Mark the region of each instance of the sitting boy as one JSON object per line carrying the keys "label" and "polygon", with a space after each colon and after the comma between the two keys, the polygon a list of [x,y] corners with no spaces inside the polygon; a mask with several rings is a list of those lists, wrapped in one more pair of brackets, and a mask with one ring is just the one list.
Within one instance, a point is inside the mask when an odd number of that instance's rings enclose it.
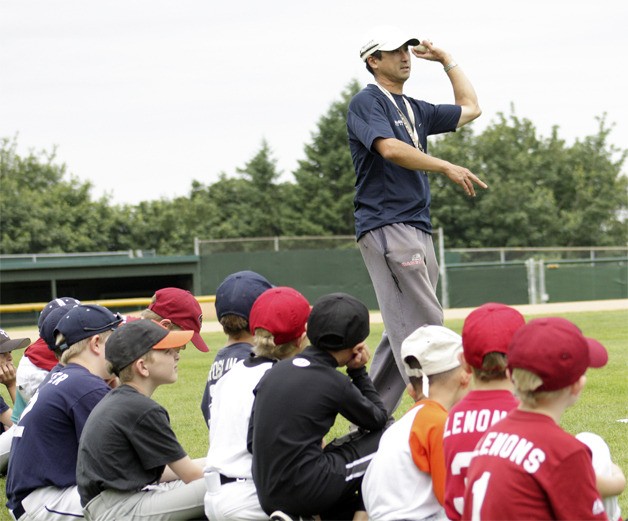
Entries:
{"label": "sitting boy", "polygon": [[[10,339],[9,335],[4,330],[0,329],[0,383],[6,387],[13,404],[16,402],[16,371],[13,362],[12,351],[26,347],[31,343],[29,338]],[[12,419],[12,408],[7,404],[2,396],[0,397],[0,474],[4,474],[7,467],[13,433],[15,426]]]}
{"label": "sitting boy", "polygon": [[600,436],[594,433],[588,432],[581,432],[575,437],[590,448],[592,455],[592,461],[594,470],[596,477],[597,488],[602,498],[605,510],[608,517],[609,521],[621,521],[621,510],[619,505],[618,496],[625,490],[626,484],[626,480],[622,470],[619,466],[612,461],[610,450],[604,439]]}
{"label": "sitting boy", "polygon": [[[362,303],[350,295],[335,293],[320,298],[313,306],[307,325],[307,334],[312,345],[296,356],[279,362],[263,376],[255,391],[256,395],[251,420],[252,430],[249,434],[249,448],[253,456],[252,472],[261,506],[271,518],[284,519],[288,516],[319,516],[323,519],[352,519],[355,513],[364,510],[359,493],[362,476],[370,458],[375,451],[388,417],[386,410],[365,368],[370,356],[365,341],[369,334],[369,312]],[[343,444],[330,443],[323,449],[322,441],[334,423],[338,414],[369,433]],[[347,376],[336,369],[347,366]]]}
{"label": "sitting boy", "polygon": [[55,329],[56,351],[61,353],[60,361],[66,366],[52,375],[48,381],[40,385],[24,411],[14,431],[6,485],[7,505],[15,518],[36,519],[83,518],[83,512],[76,486],[76,466],[79,438],[90,413],[95,406],[111,389],[104,381],[110,376],[104,354],[106,342],[111,333],[123,321],[120,316],[103,307],[95,305],[79,305],[69,310],[59,321]]}
{"label": "sitting boy", "polygon": [[154,294],[148,307],[141,312],[139,317],[156,321],[168,329],[189,330],[193,331],[191,342],[200,352],[209,352],[208,347],[200,334],[202,326],[202,308],[191,292],[175,287],[168,287],[157,290]]}
{"label": "sitting boy", "polygon": [[419,328],[402,342],[401,355],[410,382],[406,390],[415,401],[415,405],[401,418],[386,430],[380,442],[378,450],[367,470],[362,486],[364,501],[369,518],[380,520],[404,520],[445,519],[444,511],[445,465],[443,450],[443,433],[448,410],[465,395],[469,382],[469,375],[460,366],[460,355],[462,351],[462,340],[458,334],[442,326],[426,325]]}
{"label": "sitting boy", "polygon": [[563,431],[559,425],[560,418],[566,409],[575,404],[586,383],[585,371],[589,367],[601,367],[606,364],[608,356],[603,346],[595,340],[586,338],[574,324],[563,318],[538,318],[530,321],[515,333],[508,349],[508,363],[517,396],[520,400],[519,407],[487,431],[478,444],[468,471],[462,519],[563,519],[568,520],[607,519],[602,501],[597,490],[590,450],[573,436]]}
{"label": "sitting boy", "polygon": [[249,314],[254,303],[258,297],[273,286],[264,277],[252,271],[240,271],[227,276],[223,282],[217,287],[215,305],[217,317],[227,337],[226,345],[218,351],[209,371],[207,382],[201,402],[201,411],[209,427],[211,405],[215,386],[219,379],[223,376],[239,361],[250,357],[253,347],[253,334],[250,330],[249,323]]}
{"label": "sitting boy", "polygon": [[463,353],[462,368],[472,376],[472,390],[457,404],[450,409],[444,433],[443,445],[447,472],[445,494],[445,508],[448,520],[459,520],[462,514],[466,475],[476,445],[487,429],[502,419],[519,404],[513,393],[513,387],[507,372],[507,349],[514,333],[526,323],[524,317],[514,308],[498,303],[487,303],[472,311],[465,320],[462,332]]}
{"label": "sitting boy", "polygon": [[252,457],[247,448],[248,427],[254,398],[253,390],[261,378],[277,361],[291,357],[300,352],[305,345],[305,327],[310,311],[310,306],[306,298],[299,292],[289,287],[276,287],[266,291],[257,298],[250,311],[250,330],[255,333],[254,355],[237,364],[217,382],[211,406],[210,443],[206,460],[205,477],[207,488],[205,499],[205,513],[210,520],[267,520],[268,516],[261,508],[252,476]]}
{"label": "sitting boy", "polygon": [[38,328],[40,335],[36,341],[27,348],[18,365],[17,372],[18,400],[21,404],[14,412],[13,422],[17,423],[22,412],[31,398],[50,370],[57,365],[57,359],[41,335],[42,328],[43,324],[51,312],[70,306],[74,307],[80,304],[80,301],[72,297],[60,297],[52,300],[43,307],[38,319]]}
{"label": "sitting boy", "polygon": [[[109,393],[92,412],[85,426],[78,451],[77,474],[78,489],[86,518],[94,520],[116,520],[141,518],[155,520],[202,519],[205,487],[201,466],[192,461],[181,446],[171,428],[167,411],[150,397],[158,386],[176,382],[179,350],[193,338],[194,331],[170,331],[156,322],[144,319],[124,324],[109,337],[106,353],[112,372],[119,377],[121,385]],[[169,482],[154,486],[160,480]]]}

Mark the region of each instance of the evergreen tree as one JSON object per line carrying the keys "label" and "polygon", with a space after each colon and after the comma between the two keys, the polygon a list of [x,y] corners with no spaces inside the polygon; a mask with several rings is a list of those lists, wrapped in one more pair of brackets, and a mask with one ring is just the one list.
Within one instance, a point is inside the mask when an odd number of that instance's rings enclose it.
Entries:
{"label": "evergreen tree", "polygon": [[340,100],[333,103],[327,113],[320,118],[317,129],[312,136],[312,143],[305,145],[306,159],[299,161],[299,165],[294,174],[297,184],[294,196],[302,219],[291,222],[291,233],[307,235],[345,235],[354,233],[353,203],[355,180],[355,174],[348,145],[346,119],[350,100],[360,89],[358,82],[354,80],[343,90]]}

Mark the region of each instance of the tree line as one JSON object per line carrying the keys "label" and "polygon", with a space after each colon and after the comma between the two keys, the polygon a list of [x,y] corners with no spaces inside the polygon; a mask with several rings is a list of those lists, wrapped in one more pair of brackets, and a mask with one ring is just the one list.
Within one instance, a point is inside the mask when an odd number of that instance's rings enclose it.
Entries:
{"label": "tree line", "polygon": [[[259,151],[230,177],[223,173],[212,185],[194,179],[186,196],[145,201],[135,204],[113,204],[108,195],[94,200],[91,183],[79,180],[55,160],[55,150],[18,155],[16,138],[0,139],[0,254],[108,251],[136,249],[153,250],[162,255],[192,254],[195,237],[206,239],[314,235],[349,235],[354,233],[353,202],[355,176],[348,147],[345,120],[350,99],[361,87],[354,79],[320,119],[290,181],[280,182],[276,162],[268,142],[262,141]],[[582,246],[625,245],[627,241],[628,179],[621,171],[628,151],[616,148],[607,141],[612,128],[601,115],[597,133],[580,139],[568,147],[555,125],[549,137],[540,137],[531,121],[513,115],[501,114],[476,136],[472,125],[430,140],[430,154],[466,166],[489,184],[489,190],[480,190],[476,198],[466,198],[461,189],[439,174],[431,175],[433,226],[445,228],[447,247]]]}

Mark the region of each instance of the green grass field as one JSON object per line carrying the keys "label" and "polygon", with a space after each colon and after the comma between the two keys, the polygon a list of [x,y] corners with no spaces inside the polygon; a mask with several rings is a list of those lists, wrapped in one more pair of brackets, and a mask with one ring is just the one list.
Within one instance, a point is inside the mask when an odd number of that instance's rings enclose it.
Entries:
{"label": "green grass field", "polygon": [[[609,362],[607,367],[587,372],[587,385],[579,402],[565,413],[561,422],[563,428],[573,434],[583,431],[590,431],[601,435],[609,444],[614,461],[628,474],[628,423],[619,421],[628,419],[628,380],[626,376],[628,365],[628,312],[623,311],[607,312],[585,312],[559,315],[571,320],[581,328],[585,335],[595,338],[602,342],[609,351]],[[202,353],[190,346],[183,354],[179,366],[179,379],[176,384],[159,388],[153,397],[169,411],[173,426],[182,444],[193,458],[206,456],[208,441],[208,433],[199,406],[208,371],[215,354],[223,345],[224,335],[220,333],[203,334],[210,348],[210,354]],[[383,331],[383,324],[374,324],[368,342],[369,346],[373,352]],[[329,434],[328,439],[347,433],[348,423],[341,417]],[[624,493],[619,497],[624,519],[628,514],[628,493]],[[406,395],[395,416],[400,417],[411,405],[411,399]],[[445,324],[459,333],[462,327],[462,320],[451,320]],[[5,480],[3,476],[0,480],[0,502],[5,505]],[[0,508],[0,521],[11,519],[6,508]],[[4,387],[1,392],[8,402],[8,395]],[[16,365],[20,356],[16,356]]]}

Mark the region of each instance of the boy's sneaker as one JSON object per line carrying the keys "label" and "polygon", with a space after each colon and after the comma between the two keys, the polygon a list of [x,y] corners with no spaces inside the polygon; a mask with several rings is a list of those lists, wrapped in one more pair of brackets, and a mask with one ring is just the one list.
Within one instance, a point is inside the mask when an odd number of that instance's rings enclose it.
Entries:
{"label": "boy's sneaker", "polygon": [[270,520],[273,521],[294,521],[292,517],[289,515],[283,512],[278,510],[279,511],[274,511],[270,516]]}
{"label": "boy's sneaker", "polygon": [[314,519],[313,517],[306,517],[298,516],[294,517],[282,511],[277,510],[273,512],[270,516],[270,521],[310,521]]}

